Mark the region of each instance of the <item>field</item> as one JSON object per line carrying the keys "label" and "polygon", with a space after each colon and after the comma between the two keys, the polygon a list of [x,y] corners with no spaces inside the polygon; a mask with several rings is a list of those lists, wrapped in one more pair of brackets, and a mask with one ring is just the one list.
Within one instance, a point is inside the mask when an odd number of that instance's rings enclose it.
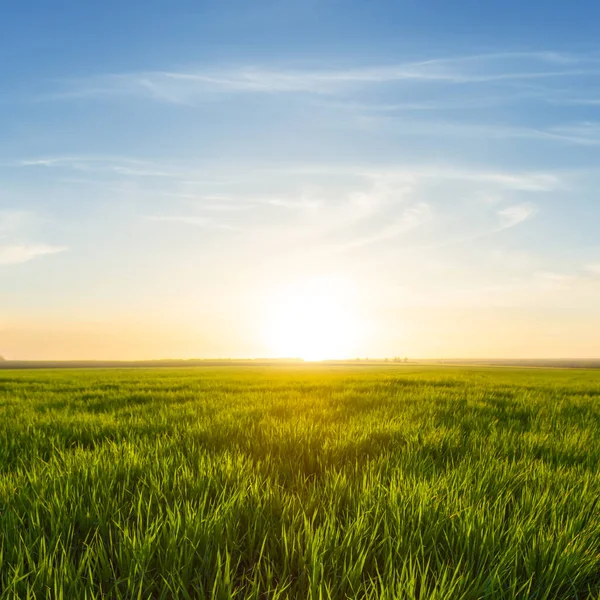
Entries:
{"label": "field", "polygon": [[600,598],[600,371],[464,367],[282,365],[262,367],[0,371],[0,598],[90,599],[94,598],[385,599],[455,600],[485,598]]}

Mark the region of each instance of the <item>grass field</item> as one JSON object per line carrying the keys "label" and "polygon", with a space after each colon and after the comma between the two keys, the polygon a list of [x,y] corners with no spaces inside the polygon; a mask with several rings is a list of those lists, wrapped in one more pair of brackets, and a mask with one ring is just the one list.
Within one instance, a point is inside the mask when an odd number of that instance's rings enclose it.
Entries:
{"label": "grass field", "polygon": [[396,366],[300,366],[176,369],[0,371],[0,598],[192,598],[239,599],[370,598],[437,600],[489,598],[600,598],[600,371]]}

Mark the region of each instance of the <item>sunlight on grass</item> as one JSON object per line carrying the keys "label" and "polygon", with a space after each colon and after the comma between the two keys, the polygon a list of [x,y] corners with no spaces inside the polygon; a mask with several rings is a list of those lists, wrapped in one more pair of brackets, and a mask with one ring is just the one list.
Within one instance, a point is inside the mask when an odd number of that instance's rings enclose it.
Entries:
{"label": "sunlight on grass", "polygon": [[0,372],[0,598],[74,598],[355,599],[449,600],[535,598],[598,598],[600,561],[600,411],[600,372],[470,368],[380,367],[341,367],[302,365],[294,367]]}

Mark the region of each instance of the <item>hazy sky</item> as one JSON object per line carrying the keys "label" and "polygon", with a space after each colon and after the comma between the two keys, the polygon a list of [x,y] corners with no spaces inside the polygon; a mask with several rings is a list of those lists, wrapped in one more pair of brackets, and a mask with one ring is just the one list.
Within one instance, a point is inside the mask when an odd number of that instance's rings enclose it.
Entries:
{"label": "hazy sky", "polygon": [[600,4],[589,1],[553,2],[281,1],[107,2],[9,2],[3,7],[0,34],[0,353],[9,358],[127,358],[261,356],[294,352],[294,345],[273,347],[268,333],[283,319],[292,319],[296,305],[279,315],[297,290],[334,289],[324,302],[329,313],[340,311],[358,331],[339,353],[364,356],[600,357]]}

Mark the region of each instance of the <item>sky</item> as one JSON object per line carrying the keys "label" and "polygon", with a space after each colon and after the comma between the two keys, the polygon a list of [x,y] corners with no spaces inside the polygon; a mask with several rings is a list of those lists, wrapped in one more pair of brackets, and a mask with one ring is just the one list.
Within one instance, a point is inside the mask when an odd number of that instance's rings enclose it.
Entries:
{"label": "sky", "polygon": [[10,359],[115,359],[294,356],[315,357],[600,357],[600,73],[599,4],[591,1],[545,2],[306,0],[170,2],[134,1],[74,2],[6,1],[0,26],[0,216],[0,354]]}

